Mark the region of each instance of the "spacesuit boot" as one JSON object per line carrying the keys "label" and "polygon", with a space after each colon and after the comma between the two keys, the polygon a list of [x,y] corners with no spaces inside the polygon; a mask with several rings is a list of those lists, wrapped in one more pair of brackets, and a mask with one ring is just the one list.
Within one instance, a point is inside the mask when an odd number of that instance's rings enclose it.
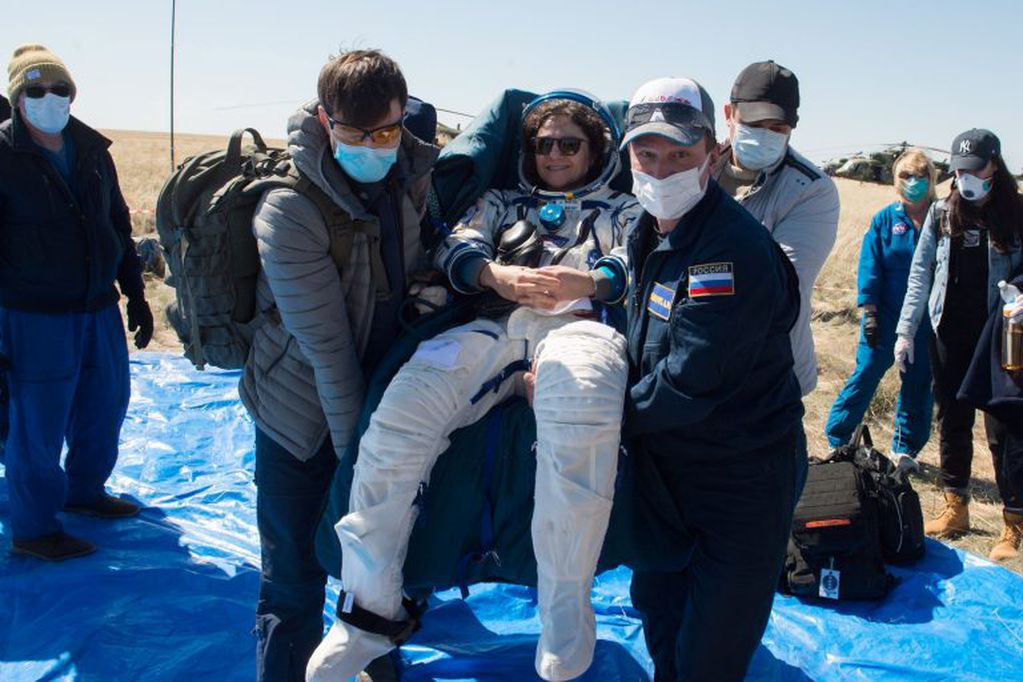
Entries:
{"label": "spacesuit boot", "polygon": [[[307,667],[306,678],[309,682],[346,681],[360,672],[372,661],[397,646],[389,637],[367,631],[343,620],[340,615],[346,608],[346,597],[358,606],[380,617],[395,621],[405,620],[408,616],[401,604],[400,569],[404,559],[407,533],[394,532],[395,528],[411,527],[414,518],[413,507],[405,496],[395,496],[391,500],[345,516],[334,526],[343,550],[342,580],[345,593],[338,605],[339,616],[311,657]],[[391,575],[393,565],[397,565],[397,578]],[[359,486],[357,479],[353,491]]]}
{"label": "spacesuit boot", "polygon": [[375,659],[385,654],[395,647],[391,640],[383,636],[366,632],[337,619],[331,627],[321,644],[316,648],[307,665],[306,672],[306,682],[346,682],[358,674]]}
{"label": "spacesuit boot", "polygon": [[531,530],[538,569],[538,605],[542,630],[534,663],[539,677],[549,681],[572,679],[582,674],[591,664],[595,645],[595,619],[590,596],[593,578],[610,517],[619,446],[621,417],[627,374],[624,339],[611,328],[594,322],[575,322],[550,333],[538,348],[534,406],[537,423],[537,467],[535,500]]}

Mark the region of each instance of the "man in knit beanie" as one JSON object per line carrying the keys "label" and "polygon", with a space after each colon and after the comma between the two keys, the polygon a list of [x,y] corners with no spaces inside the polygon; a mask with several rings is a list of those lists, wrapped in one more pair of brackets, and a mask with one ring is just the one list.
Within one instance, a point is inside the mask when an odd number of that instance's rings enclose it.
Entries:
{"label": "man in knit beanie", "polygon": [[70,89],[70,100],[75,99],[76,87],[69,71],[63,62],[52,52],[43,45],[35,44],[25,44],[16,49],[8,67],[9,83],[8,94],[11,103],[17,103],[20,94],[26,87],[39,85],[45,81],[66,84]]}
{"label": "man in knit beanie", "polygon": [[[40,44],[17,47],[8,66],[11,118],[0,124],[0,319],[0,366],[9,387],[9,429],[2,455],[9,485],[13,552],[48,560],[62,560],[90,553],[94,545],[65,533],[56,515],[61,511],[112,519],[136,514],[138,506],[107,494],[104,486],[117,460],[119,434],[129,400],[128,354],[118,298],[126,295],[128,324],[138,348],[146,347],[153,332],[153,318],[144,295],[141,265],[131,238],[131,222],[108,148],[111,142],[69,114],[77,89],[68,69],[56,55]],[[64,468],[59,464],[65,440],[68,448]]]}

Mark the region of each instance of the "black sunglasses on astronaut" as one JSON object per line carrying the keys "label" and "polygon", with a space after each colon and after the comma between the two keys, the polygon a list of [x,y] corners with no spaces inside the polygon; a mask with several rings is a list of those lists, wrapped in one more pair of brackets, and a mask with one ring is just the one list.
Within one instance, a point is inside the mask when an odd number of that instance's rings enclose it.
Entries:
{"label": "black sunglasses on astronaut", "polygon": [[569,156],[574,156],[579,152],[582,146],[587,140],[575,137],[559,137],[539,136],[531,139],[529,145],[530,149],[537,155],[542,156],[547,156],[551,154],[556,145],[562,155]]}

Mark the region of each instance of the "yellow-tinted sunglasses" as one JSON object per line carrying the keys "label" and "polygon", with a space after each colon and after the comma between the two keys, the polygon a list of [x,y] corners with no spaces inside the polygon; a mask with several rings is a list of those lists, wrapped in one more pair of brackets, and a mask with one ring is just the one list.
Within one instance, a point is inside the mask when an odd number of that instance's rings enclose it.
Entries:
{"label": "yellow-tinted sunglasses", "polygon": [[340,138],[347,144],[364,145],[367,139],[371,140],[374,144],[385,146],[392,146],[401,136],[403,126],[401,121],[391,124],[372,129],[366,129],[341,123],[328,115],[327,119],[332,128],[337,130]]}

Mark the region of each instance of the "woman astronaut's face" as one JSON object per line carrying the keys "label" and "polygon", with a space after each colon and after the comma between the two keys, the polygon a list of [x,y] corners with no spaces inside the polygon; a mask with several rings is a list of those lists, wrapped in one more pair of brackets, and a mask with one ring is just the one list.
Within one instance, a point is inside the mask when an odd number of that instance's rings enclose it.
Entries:
{"label": "woman astronaut's face", "polygon": [[564,191],[579,187],[583,182],[589,170],[591,162],[591,151],[585,132],[566,115],[558,115],[548,118],[541,126],[534,141],[533,150],[537,173],[546,190]]}

